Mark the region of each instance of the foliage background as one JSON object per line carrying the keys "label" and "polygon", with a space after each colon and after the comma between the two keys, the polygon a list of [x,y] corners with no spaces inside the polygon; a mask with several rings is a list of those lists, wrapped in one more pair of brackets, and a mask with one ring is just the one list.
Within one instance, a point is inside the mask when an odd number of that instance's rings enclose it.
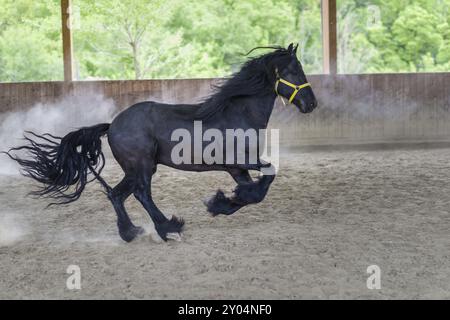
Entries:
{"label": "foliage background", "polygon": [[[272,45],[286,45],[291,42],[300,42],[299,56],[307,73],[322,73],[321,23],[320,0],[166,0],[73,0],[74,10],[73,28],[76,75],[78,79],[120,79],[218,77],[227,75],[236,70],[246,58],[244,54],[255,46]],[[450,0],[338,0],[338,72],[343,73],[450,71]],[[61,40],[60,0],[0,0],[0,81],[28,81],[61,80],[63,76]]]}

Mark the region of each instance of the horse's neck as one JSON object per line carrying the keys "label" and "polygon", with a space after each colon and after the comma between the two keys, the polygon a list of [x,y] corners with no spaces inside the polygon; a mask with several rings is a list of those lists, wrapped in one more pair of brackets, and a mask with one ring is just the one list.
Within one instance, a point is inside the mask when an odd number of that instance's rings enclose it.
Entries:
{"label": "horse's neck", "polygon": [[243,97],[240,102],[245,107],[241,109],[242,111],[242,116],[246,118],[250,126],[256,129],[264,129],[267,127],[271,114],[273,110],[276,97],[275,93],[270,93],[270,92],[259,96],[255,96]]}

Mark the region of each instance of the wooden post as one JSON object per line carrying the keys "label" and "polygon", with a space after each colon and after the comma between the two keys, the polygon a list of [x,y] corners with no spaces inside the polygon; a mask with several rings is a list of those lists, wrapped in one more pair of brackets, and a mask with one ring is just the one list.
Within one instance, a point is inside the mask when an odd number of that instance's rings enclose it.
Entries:
{"label": "wooden post", "polygon": [[326,74],[337,74],[337,37],[336,14],[336,0],[322,0],[321,8],[322,10],[322,31],[323,53],[323,72]]}
{"label": "wooden post", "polygon": [[69,82],[73,81],[73,50],[72,43],[71,20],[71,0],[61,0],[61,6],[62,28],[62,40],[63,50],[64,72],[64,81]]}

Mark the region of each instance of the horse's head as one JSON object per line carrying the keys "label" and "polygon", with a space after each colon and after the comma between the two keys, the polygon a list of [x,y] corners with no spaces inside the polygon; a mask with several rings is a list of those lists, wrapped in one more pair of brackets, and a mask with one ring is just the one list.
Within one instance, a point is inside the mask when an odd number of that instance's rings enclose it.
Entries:
{"label": "horse's head", "polygon": [[295,46],[291,43],[286,50],[286,57],[278,61],[273,70],[275,77],[274,86],[277,94],[287,99],[291,103],[297,106],[302,113],[311,113],[317,106],[317,101],[311,86],[308,82],[303,70],[302,66],[296,55],[298,45]]}

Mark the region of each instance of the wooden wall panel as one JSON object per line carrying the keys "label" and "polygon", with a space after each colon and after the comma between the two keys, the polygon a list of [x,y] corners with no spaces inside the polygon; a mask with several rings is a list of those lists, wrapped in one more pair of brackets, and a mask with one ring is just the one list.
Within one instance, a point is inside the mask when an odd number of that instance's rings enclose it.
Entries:
{"label": "wooden wall panel", "polygon": [[[282,129],[280,135],[283,139],[298,143],[347,142],[356,141],[361,142],[395,140],[430,140],[450,138],[450,73],[438,73],[434,74],[383,74],[361,75],[313,75],[309,77],[320,105],[312,114],[306,115],[300,114],[293,106],[283,107],[278,100],[271,127]],[[134,103],[150,99],[170,103],[195,103],[212,92],[212,85],[220,79],[186,79],[179,80],[96,81],[74,82],[0,83],[0,115],[5,112],[25,110],[38,103],[51,103],[59,101],[69,96],[96,94],[103,95],[105,99],[112,99],[119,109],[124,109]]]}

